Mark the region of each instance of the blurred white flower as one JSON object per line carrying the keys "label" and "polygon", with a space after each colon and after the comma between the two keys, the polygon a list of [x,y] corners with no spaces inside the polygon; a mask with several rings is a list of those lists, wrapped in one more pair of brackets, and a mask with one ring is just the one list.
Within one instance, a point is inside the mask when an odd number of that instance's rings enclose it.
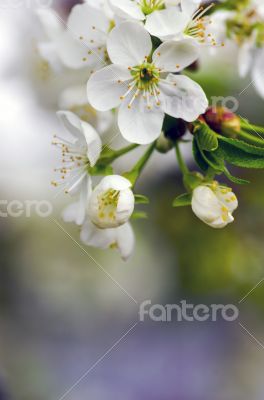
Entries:
{"label": "blurred white flower", "polygon": [[88,214],[92,222],[98,227],[102,229],[115,228],[124,224],[129,220],[134,210],[135,201],[133,193],[131,189],[131,182],[122,176],[116,175],[111,175],[104,178],[93,191],[89,199],[88,208]]}
{"label": "blurred white flower", "polygon": [[232,214],[234,210],[238,207],[238,203],[237,199],[235,195],[232,191],[232,189],[219,185],[218,182],[214,182],[211,184],[198,186],[198,187],[194,189],[192,197],[192,209],[196,216],[205,223],[210,226],[214,228],[222,228],[234,221]]}
{"label": "blurred white flower", "polygon": [[89,103],[87,98],[87,94],[86,85],[77,85],[68,87],[62,91],[59,100],[59,109],[65,110],[69,110],[74,113],[80,118],[84,121],[89,123],[101,134],[103,134],[110,129],[114,122],[114,116],[112,111],[101,112],[94,109]]}
{"label": "blurred white flower", "polygon": [[95,165],[100,155],[102,148],[101,138],[95,129],[89,124],[81,120],[73,113],[66,111],[60,111],[57,113],[64,126],[73,138],[73,140],[71,141],[55,136],[54,145],[60,148],[62,155],[62,165],[54,170],[61,174],[61,178],[60,181],[53,181],[52,184],[56,187],[63,185],[65,192],[74,195],[80,192],[80,198],[75,215],[75,222],[80,225],[84,221],[87,204],[91,189],[91,178],[89,174],[89,168]]}
{"label": "blurred white flower", "polygon": [[201,87],[189,78],[184,76],[169,74],[165,80],[167,72],[180,72],[198,58],[197,47],[193,42],[188,40],[178,41],[169,41],[159,46],[154,52],[150,61],[152,46],[150,34],[139,23],[127,21],[113,29],[108,38],[107,47],[108,53],[113,65],[108,66],[94,73],[89,80],[87,87],[89,101],[94,108],[101,111],[105,111],[117,107],[121,104],[118,115],[118,125],[124,138],[132,143],[145,144],[150,143],[160,136],[165,113],[176,118],[181,118],[189,122],[193,121],[206,110],[208,103],[207,99]]}
{"label": "blurred white flower", "polygon": [[106,16],[102,10],[91,6],[86,3],[74,6],[69,16],[66,29],[65,29],[56,42],[57,52],[64,65],[70,68],[79,69],[86,67],[97,69],[107,64],[108,60],[106,49],[105,47],[108,33],[111,28],[111,20]]}

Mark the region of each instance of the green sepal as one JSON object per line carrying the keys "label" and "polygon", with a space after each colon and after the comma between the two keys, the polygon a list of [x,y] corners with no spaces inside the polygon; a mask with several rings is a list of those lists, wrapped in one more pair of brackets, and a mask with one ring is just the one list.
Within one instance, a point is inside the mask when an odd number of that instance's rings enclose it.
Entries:
{"label": "green sepal", "polygon": [[134,195],[135,199],[135,204],[149,204],[150,202],[148,197],[144,195],[136,194]]}
{"label": "green sepal", "polygon": [[192,201],[192,194],[190,193],[185,193],[175,198],[172,204],[173,207],[179,207],[190,206]]}
{"label": "green sepal", "polygon": [[89,168],[89,173],[91,176],[106,175],[111,175],[113,174],[113,170],[112,166],[108,165],[99,164]]}
{"label": "green sepal", "polygon": [[216,150],[218,147],[218,142],[217,135],[207,124],[198,122],[195,126],[194,133],[196,137],[199,142],[200,148],[203,150],[211,152]]}
{"label": "green sepal", "polygon": [[148,217],[147,213],[142,211],[136,211],[138,212],[134,212],[131,217],[133,219],[147,219]]}
{"label": "green sepal", "polygon": [[247,184],[251,183],[250,182],[250,181],[240,178],[235,177],[229,172],[227,168],[225,168],[224,173],[225,175],[231,182],[242,185]]}
{"label": "green sepal", "polygon": [[185,174],[184,175],[183,180],[184,184],[188,191],[190,189],[191,191],[201,184],[204,179],[203,175],[202,175],[198,172],[189,172]]}

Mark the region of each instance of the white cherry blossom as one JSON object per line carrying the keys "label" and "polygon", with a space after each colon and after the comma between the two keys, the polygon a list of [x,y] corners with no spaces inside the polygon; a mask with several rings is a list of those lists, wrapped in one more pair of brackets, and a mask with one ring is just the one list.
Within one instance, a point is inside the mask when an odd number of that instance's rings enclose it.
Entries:
{"label": "white cherry blossom", "polygon": [[232,190],[232,189],[219,185],[218,182],[214,182],[211,184],[205,185],[201,185],[194,189],[192,197],[192,209],[196,216],[205,223],[211,227],[216,228],[223,228],[230,223],[234,221],[232,214],[238,206],[238,202],[236,197]]}
{"label": "white cherry blossom", "polygon": [[191,40],[175,41],[169,41],[160,45],[151,56],[152,44],[150,35],[139,23],[126,21],[111,31],[107,43],[107,48],[109,56],[113,64],[94,73],[89,80],[87,87],[89,101],[94,108],[100,111],[106,111],[120,106],[118,114],[118,124],[122,134],[128,141],[140,144],[150,143],[159,137],[161,130],[165,113],[177,118],[181,118],[189,122],[193,121],[206,110],[208,103],[207,99],[201,87],[189,78],[185,76],[167,74],[171,72],[179,72],[196,60],[198,56],[197,46]]}
{"label": "white cherry blossom", "polygon": [[201,2],[200,0],[181,0],[179,7],[168,8],[158,11],[153,12],[148,18],[146,22],[146,28],[153,36],[157,36],[162,40],[168,40],[173,39],[178,40],[184,38],[190,38],[194,40],[199,44],[216,46],[217,44],[212,33],[211,26],[211,18],[206,14],[213,5],[213,4],[206,7],[200,6]]}
{"label": "white cherry blossom", "polygon": [[59,111],[57,114],[73,140],[67,140],[56,135],[53,144],[62,150],[62,165],[54,170],[61,174],[61,179],[58,181],[53,181],[52,184],[56,187],[63,185],[63,190],[71,195],[79,194],[78,210],[75,214],[75,220],[77,224],[82,224],[84,220],[86,211],[87,203],[91,190],[91,178],[89,174],[89,168],[95,165],[100,155],[102,147],[102,143],[99,135],[95,129],[89,124],[81,120],[74,114],[68,111]]}
{"label": "white cherry blossom", "polygon": [[92,222],[98,227],[102,229],[111,228],[115,228],[122,225],[128,221],[134,210],[135,201],[133,193],[131,189],[131,182],[122,176],[116,175],[111,175],[104,178],[93,191],[90,197],[88,207],[88,214]]}

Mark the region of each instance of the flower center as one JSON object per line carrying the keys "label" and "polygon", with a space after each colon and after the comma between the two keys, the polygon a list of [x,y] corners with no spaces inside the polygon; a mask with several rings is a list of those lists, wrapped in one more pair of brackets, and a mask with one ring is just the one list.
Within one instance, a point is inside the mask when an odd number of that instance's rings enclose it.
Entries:
{"label": "flower center", "polygon": [[[218,45],[215,39],[209,31],[208,28],[212,22],[209,15],[205,15],[214,5],[215,4],[210,4],[207,8],[202,7],[198,8],[196,12],[193,14],[191,22],[190,22],[186,28],[184,33],[187,35],[192,37],[200,42],[200,43],[205,44],[209,44],[214,46]],[[223,42],[221,45],[223,46]]]}
{"label": "flower center", "polygon": [[139,3],[140,6],[142,11],[145,15],[148,15],[157,10],[160,10],[164,8],[164,0],[141,0]]}
{"label": "flower center", "polygon": [[160,73],[159,69],[154,66],[156,65],[149,63],[146,62],[141,65],[135,67],[131,69],[131,74],[133,78],[137,88],[140,90],[152,91],[159,81]]}
{"label": "flower center", "polygon": [[[129,67],[130,72],[133,79],[129,83],[127,92],[119,99],[123,100],[129,95],[133,92],[132,98],[129,104],[128,103],[128,108],[131,108],[133,103],[140,93],[142,93],[145,100],[146,100],[148,109],[151,109],[152,107],[150,103],[150,96],[154,96],[157,106],[160,106],[160,102],[158,97],[160,93],[158,86],[160,80],[160,76],[161,70],[151,63],[147,63],[147,56],[144,61],[141,65],[133,67]],[[117,83],[122,83],[121,79]]]}
{"label": "flower center", "polygon": [[102,195],[98,196],[98,200],[99,206],[98,215],[99,219],[106,221],[110,221],[111,222],[116,220],[116,212],[120,193],[121,192],[113,189],[109,189],[109,190],[102,194]]}

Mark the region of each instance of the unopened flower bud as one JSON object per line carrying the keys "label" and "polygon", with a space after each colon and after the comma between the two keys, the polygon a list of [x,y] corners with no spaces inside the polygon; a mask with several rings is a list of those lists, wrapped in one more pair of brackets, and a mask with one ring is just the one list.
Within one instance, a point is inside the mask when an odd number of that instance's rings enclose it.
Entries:
{"label": "unopened flower bud", "polygon": [[214,181],[213,182],[196,187],[193,192],[192,199],[192,209],[196,216],[205,223],[210,226],[214,228],[222,228],[234,221],[232,214],[234,210],[238,207],[238,203],[237,199],[235,195],[230,188],[224,186],[220,186],[218,182]]}
{"label": "unopened flower bud", "polygon": [[218,133],[221,134],[232,137],[236,137],[236,133],[240,132],[241,127],[240,120],[238,116],[224,107],[210,107],[203,116],[205,120],[209,127]]}
{"label": "unopened flower bud", "polygon": [[169,138],[165,136],[164,132],[162,132],[158,139],[156,143],[156,150],[159,152],[164,154],[171,150],[174,146],[173,142]]}

